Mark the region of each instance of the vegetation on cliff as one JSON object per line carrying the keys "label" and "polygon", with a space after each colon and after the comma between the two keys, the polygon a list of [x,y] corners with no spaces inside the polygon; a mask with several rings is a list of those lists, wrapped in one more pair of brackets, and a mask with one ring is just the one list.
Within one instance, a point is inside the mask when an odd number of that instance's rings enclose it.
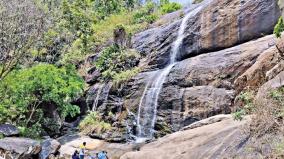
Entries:
{"label": "vegetation on cliff", "polygon": [[[104,45],[113,38],[113,31],[119,26],[123,26],[126,32],[129,37],[135,33],[144,29],[161,15],[170,12],[180,9],[181,6],[175,3],[173,4],[166,0],[159,5],[149,2],[144,5],[135,0],[62,0],[40,0],[28,1],[4,0],[0,2],[0,48],[0,116],[1,114],[0,123],[9,123],[18,126],[24,136],[33,137],[37,137],[49,131],[60,129],[60,124],[50,125],[58,122],[52,120],[63,120],[67,116],[72,117],[81,112],[79,107],[73,104],[83,93],[85,86],[83,78],[79,76],[78,71],[81,75],[85,74],[78,70],[88,56],[96,54],[102,50],[101,56],[93,64],[102,72],[101,79],[103,81],[113,80],[118,85],[132,77],[139,72],[140,69],[136,67],[139,56],[135,51],[115,45]],[[94,115],[92,112],[82,124],[87,121],[92,121]],[[51,115],[46,111],[51,111]],[[95,124],[98,122],[93,122],[90,124]]]}

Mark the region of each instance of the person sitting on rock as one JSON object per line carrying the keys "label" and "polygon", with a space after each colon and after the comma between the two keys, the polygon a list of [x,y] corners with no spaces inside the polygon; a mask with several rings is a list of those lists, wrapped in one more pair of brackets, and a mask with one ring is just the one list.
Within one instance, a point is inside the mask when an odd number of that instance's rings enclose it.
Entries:
{"label": "person sitting on rock", "polygon": [[98,159],[109,159],[107,156],[107,152],[105,151],[101,151],[103,152],[99,152],[98,155]]}
{"label": "person sitting on rock", "polygon": [[79,153],[76,149],[73,155],[72,154],[72,159],[79,159]]}
{"label": "person sitting on rock", "polygon": [[86,142],[82,142],[84,143],[80,146],[80,154],[79,152],[80,159],[84,159],[85,155],[86,151],[85,153],[86,149]]}

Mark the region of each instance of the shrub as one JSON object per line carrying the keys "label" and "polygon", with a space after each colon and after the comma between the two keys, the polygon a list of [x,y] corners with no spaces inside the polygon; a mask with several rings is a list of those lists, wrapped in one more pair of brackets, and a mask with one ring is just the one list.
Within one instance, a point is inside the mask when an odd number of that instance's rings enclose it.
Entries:
{"label": "shrub", "polygon": [[41,64],[31,67],[13,71],[0,83],[0,123],[9,122],[21,127],[30,128],[35,125],[41,126],[44,117],[42,109],[48,110],[49,102],[57,106],[58,111],[62,118],[68,115],[74,116],[80,111],[79,107],[71,104],[72,100],[80,96],[83,92],[84,83],[82,78],[78,77],[75,72],[75,68],[70,66],[66,67],[58,68],[52,65],[46,64]]}
{"label": "shrub", "polygon": [[280,17],[277,24],[276,25],[274,29],[274,33],[277,38],[280,38],[281,36],[281,34],[284,30],[284,24],[283,19],[284,18]]}
{"label": "shrub", "polygon": [[114,60],[121,54],[121,51],[119,47],[115,45],[113,45],[111,46],[106,48],[101,52],[100,57],[96,60],[95,64],[98,69],[103,72],[104,71],[105,71],[112,68],[114,64],[113,61]]}
{"label": "shrub", "polygon": [[102,120],[102,119],[98,113],[99,112],[91,112],[80,122],[79,127],[80,131],[84,134],[87,135],[94,133],[99,134],[101,134],[111,129],[111,125],[108,123]]}
{"label": "shrub", "polygon": [[35,123],[37,124],[34,124],[30,127],[18,127],[20,134],[20,136],[22,136],[35,139],[40,139],[41,136],[43,131],[42,127],[40,123]]}
{"label": "shrub", "polygon": [[182,8],[182,5],[178,3],[172,2],[174,3],[167,3],[163,5],[162,4],[161,10],[163,14],[170,13],[178,10]]}
{"label": "shrub", "polygon": [[133,22],[136,23],[141,23],[145,22],[150,23],[150,24],[154,22],[158,17],[157,13],[153,12],[155,11],[155,4],[152,2],[148,2],[146,5],[134,13],[133,18]]}
{"label": "shrub", "polygon": [[242,120],[244,116],[253,112],[254,108],[254,102],[253,104],[254,97],[254,93],[251,91],[245,91],[247,92],[242,92],[238,97],[237,95],[237,100],[240,100],[243,104],[244,105],[243,108],[240,109],[234,113],[233,114],[234,119],[237,120]]}
{"label": "shrub", "polygon": [[113,77],[114,86],[117,88],[120,87],[121,84],[128,81],[140,72],[140,68],[138,67],[136,67],[130,70],[123,71],[115,74]]}
{"label": "shrub", "polygon": [[133,17],[135,16],[134,12],[121,12],[121,13],[109,16],[110,17],[104,18],[106,19],[95,24],[93,24],[92,28],[94,31],[94,40],[96,45],[100,45],[104,43],[113,37],[113,31],[116,27],[119,24],[124,26],[128,34],[133,34],[146,28],[147,24],[146,22],[142,21],[138,23],[134,22]]}
{"label": "shrub", "polygon": [[250,131],[252,136],[256,137],[260,137],[266,134],[272,133],[274,134],[279,133],[283,133],[284,131],[284,102],[284,87],[283,87],[273,91],[265,97],[257,100],[255,100],[255,107],[254,114],[250,127]]}
{"label": "shrub", "polygon": [[157,19],[159,17],[157,15],[153,14],[150,15],[145,17],[145,21],[150,24],[154,23]]}
{"label": "shrub", "polygon": [[103,50],[100,56],[95,63],[96,67],[102,72],[102,76],[104,80],[111,80],[121,72],[126,71],[131,69],[137,65],[137,62],[140,57],[138,53],[132,50],[123,50],[118,47],[119,46],[114,45],[109,47],[108,47]]}

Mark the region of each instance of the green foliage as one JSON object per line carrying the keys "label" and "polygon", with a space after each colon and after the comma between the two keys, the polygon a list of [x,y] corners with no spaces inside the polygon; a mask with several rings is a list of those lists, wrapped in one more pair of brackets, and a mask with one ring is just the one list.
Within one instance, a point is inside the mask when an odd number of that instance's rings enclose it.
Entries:
{"label": "green foliage", "polygon": [[18,127],[18,128],[20,132],[20,136],[24,136],[24,137],[36,139],[40,139],[41,135],[44,130],[42,128],[40,123],[38,122],[29,127]]}
{"label": "green foliage", "polygon": [[246,111],[243,109],[241,109],[233,113],[233,116],[234,120],[242,120],[245,115],[246,115]]}
{"label": "green foliage", "polygon": [[119,47],[115,45],[112,45],[112,46],[105,48],[102,52],[99,58],[98,59],[95,64],[98,69],[103,72],[104,71],[109,70],[107,69],[112,69],[114,62],[113,64],[113,60],[115,60],[121,53],[121,51]]}
{"label": "green foliage", "polygon": [[94,133],[99,134],[101,134],[111,129],[111,125],[108,123],[102,120],[101,116],[96,112],[89,112],[89,114],[80,122],[79,127],[79,128],[82,133],[86,135]]}
{"label": "green foliage", "polygon": [[[95,0],[94,5],[95,3],[95,8],[97,9],[97,13],[100,19],[105,19],[103,18],[107,17],[112,14],[117,13],[118,13],[123,10],[123,5],[124,5],[122,0]],[[127,4],[132,5],[133,5],[131,1],[130,3]]]}
{"label": "green foliage", "polygon": [[242,92],[238,97],[237,95],[237,99],[241,100],[243,103],[244,105],[245,106],[234,113],[233,114],[234,119],[237,120],[242,120],[244,116],[250,113],[254,110],[254,106],[253,102],[254,98],[254,93],[251,91],[245,91],[247,92]]}
{"label": "green foliage", "polygon": [[[137,65],[136,61],[141,57],[134,51],[132,50],[123,50],[118,47],[119,46],[113,45],[112,46],[105,48],[102,52],[100,56],[95,63],[96,67],[101,71],[105,80],[110,80],[116,78],[117,81],[119,81],[118,78],[121,77],[119,74],[124,71],[131,69]],[[127,71],[122,74],[122,75],[129,74],[129,71]]]}
{"label": "green foliage", "polygon": [[123,25],[126,30],[127,33],[129,34],[133,34],[146,28],[147,24],[146,22],[136,23],[133,22],[133,17],[134,13],[132,12],[122,12],[120,13],[111,15],[104,20],[97,23],[92,26],[92,28],[94,31],[94,41],[96,45],[101,45],[113,37],[113,31],[116,27],[118,25]]}
{"label": "green foliage", "polygon": [[122,83],[129,81],[129,80],[140,72],[140,68],[138,67],[137,67],[133,68],[133,69],[120,72],[113,75],[113,79],[114,85],[117,89]]}
{"label": "green foliage", "polygon": [[63,118],[68,115],[75,116],[79,111],[79,107],[72,105],[71,101],[81,95],[83,91],[84,82],[75,72],[74,67],[70,66],[63,68],[58,68],[52,65],[46,64],[40,64],[30,68],[26,68],[14,71],[9,74],[5,80],[1,81],[0,86],[0,122],[3,123],[7,122],[12,123],[18,126],[30,128],[38,123],[37,127],[41,127],[43,116],[43,109],[48,110],[49,103],[57,106],[58,111]]}
{"label": "green foliage", "polygon": [[[109,40],[113,38],[113,31],[118,24],[123,24],[128,35],[132,35],[146,28],[149,23],[153,23],[160,15],[158,6],[154,2],[149,2],[143,6],[139,6],[139,2],[135,0],[71,0],[73,1],[63,0],[59,4],[57,0],[50,0],[50,3],[43,0],[35,0],[40,4],[44,4],[41,6],[50,16],[51,26],[45,34],[40,44],[31,50],[34,57],[41,62],[47,62],[53,64],[65,65],[66,64],[74,64],[78,66],[85,60],[88,55],[94,54],[94,52]],[[60,7],[53,7],[57,5]],[[137,8],[133,10],[136,6]]]}
{"label": "green foliage", "polygon": [[274,112],[274,116],[278,118],[283,118],[284,116],[284,87],[282,87],[274,91],[270,92],[270,96],[276,103],[280,108],[277,112]]}
{"label": "green foliage", "polygon": [[153,12],[155,11],[155,3],[151,2],[148,2],[146,5],[134,13],[133,18],[133,22],[136,23],[141,23],[145,22],[150,23],[150,24],[154,22],[158,17],[157,13]]}
{"label": "green foliage", "polygon": [[170,13],[178,10],[182,8],[182,5],[178,3],[172,2],[174,3],[164,3],[166,4],[162,5],[161,10],[163,14]]}
{"label": "green foliage", "polygon": [[284,30],[284,24],[283,19],[284,18],[280,17],[277,24],[276,25],[274,29],[274,33],[278,39],[279,38],[281,37],[281,34]]}

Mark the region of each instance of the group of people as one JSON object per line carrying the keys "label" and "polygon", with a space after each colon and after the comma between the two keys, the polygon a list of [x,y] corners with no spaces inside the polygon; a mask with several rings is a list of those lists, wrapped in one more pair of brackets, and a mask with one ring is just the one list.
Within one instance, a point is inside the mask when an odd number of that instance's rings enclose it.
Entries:
{"label": "group of people", "polygon": [[98,153],[95,154],[95,156],[87,155],[86,150],[86,142],[83,142],[82,146],[81,144],[80,147],[79,153],[76,149],[72,156],[72,159],[86,159],[86,157],[89,157],[89,159],[109,159],[107,155],[107,152],[106,151],[102,151]]}

